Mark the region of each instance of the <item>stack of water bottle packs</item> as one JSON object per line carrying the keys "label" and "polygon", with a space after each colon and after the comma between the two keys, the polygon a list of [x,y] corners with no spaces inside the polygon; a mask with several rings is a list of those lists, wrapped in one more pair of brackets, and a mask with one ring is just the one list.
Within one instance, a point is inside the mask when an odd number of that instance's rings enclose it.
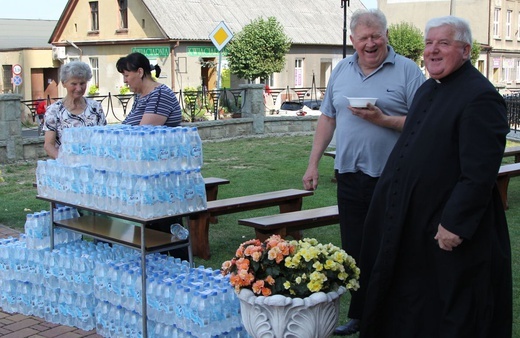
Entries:
{"label": "stack of water bottle packs", "polygon": [[63,131],[59,155],[57,160],[38,161],[36,173],[38,193],[41,196],[66,201],[78,205],[115,213],[144,218],[152,218],[186,213],[206,209],[205,184],[200,170],[203,162],[202,143],[196,127],[135,126],[115,125],[108,126],[68,128]]}
{"label": "stack of water bottle packs", "polygon": [[[50,234],[50,212],[44,211],[27,215],[26,233],[17,238],[0,239],[0,307],[6,312],[37,316],[53,323],[74,326],[87,331],[95,328],[98,334],[105,337],[125,337],[138,338],[143,336],[141,255],[138,251],[119,245],[81,240],[64,229],[55,229],[55,250],[49,250]],[[249,337],[241,322],[239,301],[227,277],[220,275],[219,271],[203,267],[191,268],[187,261],[160,254],[148,254],[146,258],[147,329],[149,338],[192,337]],[[67,207],[54,209],[54,216],[67,218],[77,216],[77,210]],[[31,238],[43,240],[35,245]],[[66,232],[61,236],[59,230]]]}
{"label": "stack of water bottle packs", "polygon": [[[7,312],[38,316],[49,322],[73,326],[86,330],[91,330],[96,327],[95,308],[97,301],[94,295],[94,263],[139,256],[137,251],[121,246],[110,247],[107,243],[96,243],[80,240],[70,234],[60,235],[59,231],[55,232],[55,247],[52,251],[47,248],[41,248],[39,244],[35,247],[31,247],[31,238],[37,238],[36,233],[48,233],[40,228],[35,228],[32,224],[36,218],[48,218],[48,214],[36,213],[28,217],[27,229],[31,234],[21,234],[19,238],[0,239],[0,307]],[[48,236],[42,236],[49,242]]]}
{"label": "stack of water bottle packs", "polygon": [[[148,337],[162,338],[181,337],[249,337],[242,325],[239,302],[234,291],[230,286],[228,279],[220,275],[220,271],[202,267],[191,269],[188,262],[158,254],[147,255],[147,283],[146,290],[148,323],[147,321]],[[141,274],[139,256],[132,260],[128,259],[116,260],[98,264],[95,269],[94,278],[94,290],[97,301],[96,316],[97,333],[105,337],[142,337],[142,291]]]}

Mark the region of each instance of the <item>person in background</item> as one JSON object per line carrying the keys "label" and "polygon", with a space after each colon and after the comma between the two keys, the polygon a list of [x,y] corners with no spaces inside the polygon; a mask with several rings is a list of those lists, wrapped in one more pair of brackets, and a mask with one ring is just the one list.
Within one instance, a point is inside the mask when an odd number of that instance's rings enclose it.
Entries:
{"label": "person in background", "polygon": [[496,185],[496,178],[502,159],[509,127],[504,99],[494,87],[470,62],[472,35],[467,20],[451,16],[432,19],[426,24],[424,58],[426,68],[431,77],[417,91],[401,135],[390,156],[376,188],[365,224],[365,233],[361,254],[361,294],[365,300],[360,337],[406,338],[410,337],[433,338],[510,338],[512,333],[512,293],[511,252],[507,224],[503,207]]}
{"label": "person in background", "polygon": [[38,97],[38,99],[35,103],[35,110],[39,120],[38,131],[39,131],[38,135],[44,135],[43,129],[44,119],[44,115],[46,111],[46,101],[40,97]]}
{"label": "person in background", "polygon": [[168,87],[155,81],[150,70],[155,69],[155,76],[159,77],[161,69],[158,65],[152,67],[148,58],[141,53],[135,52],[119,59],[116,64],[117,71],[123,74],[124,83],[128,85],[131,91],[136,94],[133,105],[130,112],[123,122],[123,124],[136,125],[165,125],[171,127],[175,127],[180,125],[182,118],[181,108],[174,92]]}
{"label": "person in background", "polygon": [[[182,113],[180,105],[174,92],[168,87],[155,81],[151,74],[151,70],[155,70],[156,77],[159,77],[161,70],[158,65],[152,66],[148,58],[145,55],[135,52],[119,59],[116,64],[117,70],[123,75],[124,83],[128,85],[131,91],[136,94],[133,105],[130,112],[126,118],[122,123],[135,126],[140,125],[165,125],[171,127],[179,127],[182,119]],[[171,223],[177,223],[182,225],[182,217],[177,217],[168,222],[158,222],[152,223],[147,227],[166,233],[171,234],[170,229]],[[169,254],[187,261],[189,257],[187,248],[182,248],[161,252],[164,254]]]}
{"label": "person in background", "polygon": [[[356,11],[353,15],[350,26],[352,34],[350,38],[356,51],[352,56],[341,61],[332,72],[320,110],[322,114],[319,118],[307,169],[303,177],[303,184],[305,189],[313,190],[317,189],[319,177],[318,165],[324,151],[329,144],[335,131],[336,147],[335,165],[337,184],[337,197],[339,213],[342,248],[358,261],[363,233],[363,226],[374,188],[395,142],[398,138],[406,116],[416,90],[426,79],[415,62],[395,53],[392,47],[388,45],[387,21],[383,13],[376,9]],[[349,335],[359,331],[362,304],[356,301],[356,292],[351,292],[351,302],[348,315],[351,320],[335,329],[334,335]],[[369,104],[367,108],[355,108],[349,105],[349,100],[345,97],[377,97],[376,105]]]}
{"label": "person in background", "polygon": [[97,101],[84,97],[88,82],[92,77],[92,72],[89,65],[80,61],[72,61],[60,67],[60,76],[61,82],[67,92],[65,97],[48,106],[45,113],[43,130],[45,130],[44,149],[50,158],[57,159],[61,142],[61,136],[64,128],[68,128],[86,126],[95,126],[106,125],[106,119],[101,104]]}

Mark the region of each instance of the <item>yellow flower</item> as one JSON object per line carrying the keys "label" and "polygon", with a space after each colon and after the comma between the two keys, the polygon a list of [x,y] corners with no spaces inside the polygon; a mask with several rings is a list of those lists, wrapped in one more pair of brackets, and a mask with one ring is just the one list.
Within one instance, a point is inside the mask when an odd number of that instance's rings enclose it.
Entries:
{"label": "yellow flower", "polygon": [[313,266],[316,270],[317,271],[322,271],[323,269],[323,265],[322,263],[318,261],[319,262],[315,262],[313,265]]}
{"label": "yellow flower", "polygon": [[308,289],[312,292],[317,292],[321,291],[322,287],[322,283],[318,280],[313,280],[315,281],[310,281],[307,285]]}
{"label": "yellow flower", "polygon": [[288,281],[285,281],[283,285],[285,289],[290,289],[291,285],[292,284]]}

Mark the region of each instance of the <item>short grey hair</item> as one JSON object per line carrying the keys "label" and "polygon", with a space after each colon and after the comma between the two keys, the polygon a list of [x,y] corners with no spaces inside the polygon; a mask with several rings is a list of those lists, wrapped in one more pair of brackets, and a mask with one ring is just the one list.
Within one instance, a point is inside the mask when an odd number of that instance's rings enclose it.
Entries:
{"label": "short grey hair", "polygon": [[443,26],[450,26],[455,30],[454,39],[461,42],[469,44],[471,47],[473,41],[470,26],[468,21],[462,18],[454,16],[444,16],[430,19],[426,24],[425,31],[425,38],[428,34],[429,30],[433,28],[437,28]]}
{"label": "short grey hair", "polygon": [[359,9],[354,12],[351,18],[350,27],[352,34],[359,24],[365,25],[369,27],[378,26],[382,28],[385,33],[387,30],[387,20],[383,12],[378,9]]}
{"label": "short grey hair", "polygon": [[80,61],[72,61],[60,67],[60,77],[62,84],[72,78],[77,78],[82,79],[88,81],[92,78],[92,72],[90,66],[84,62]]}

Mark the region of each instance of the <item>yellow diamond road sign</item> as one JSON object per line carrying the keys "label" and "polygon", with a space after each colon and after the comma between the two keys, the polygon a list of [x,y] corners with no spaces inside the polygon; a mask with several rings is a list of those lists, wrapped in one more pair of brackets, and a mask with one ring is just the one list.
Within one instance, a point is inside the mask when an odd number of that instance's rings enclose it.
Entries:
{"label": "yellow diamond road sign", "polygon": [[211,33],[209,37],[219,52],[220,52],[231,39],[234,35],[232,33],[224,22],[225,21],[221,21],[217,26]]}

